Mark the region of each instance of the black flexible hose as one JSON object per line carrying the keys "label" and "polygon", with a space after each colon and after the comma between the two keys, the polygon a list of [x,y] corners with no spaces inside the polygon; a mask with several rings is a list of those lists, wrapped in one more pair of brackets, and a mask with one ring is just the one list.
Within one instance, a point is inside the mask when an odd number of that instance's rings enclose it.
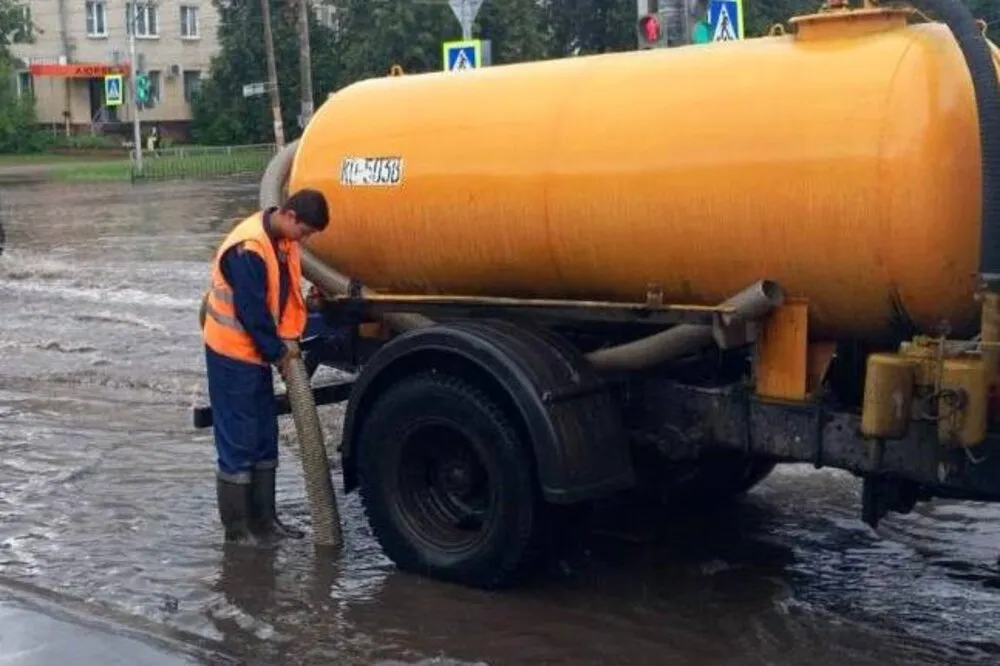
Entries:
{"label": "black flexible hose", "polygon": [[936,17],[951,30],[964,56],[972,79],[979,118],[982,172],[982,214],[980,268],[980,276],[989,291],[1000,292],[1000,86],[991,51],[981,28],[970,11],[961,0],[908,0],[912,6]]}

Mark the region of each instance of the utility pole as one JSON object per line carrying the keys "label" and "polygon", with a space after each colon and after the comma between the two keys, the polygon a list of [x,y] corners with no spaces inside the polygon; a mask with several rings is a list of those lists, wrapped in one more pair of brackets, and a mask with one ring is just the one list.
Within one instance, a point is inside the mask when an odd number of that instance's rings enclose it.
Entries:
{"label": "utility pole", "polygon": [[473,31],[473,24],[484,0],[449,0],[449,4],[460,24],[462,29],[462,39],[467,41],[472,39]]}
{"label": "utility pole", "polygon": [[[69,39],[66,0],[59,0],[58,7],[59,17],[60,37],[62,48],[62,64],[69,64],[72,60],[72,51]],[[64,129],[66,137],[71,135],[71,96],[70,79],[64,77],[63,82],[64,104]]]}
{"label": "utility pole", "polygon": [[275,140],[278,149],[283,148],[285,144],[282,119],[273,41],[273,36],[270,17],[269,0],[261,0],[261,6],[263,18],[265,46],[268,70],[268,87],[272,110]]}
{"label": "utility pole", "polygon": [[448,4],[451,8],[461,26],[462,32],[462,39],[466,41],[472,39],[473,33],[473,24],[485,0],[412,0],[416,4],[439,5],[444,4]]}
{"label": "utility pole", "polygon": [[138,71],[135,38],[137,19],[137,2],[130,3],[131,11],[127,13],[128,36],[130,57],[130,84],[133,107],[133,138],[137,172],[141,174],[143,170],[141,136],[139,114],[139,108],[137,96],[137,83]]}
{"label": "utility pole", "polygon": [[300,75],[301,97],[301,127],[305,128],[313,114],[314,106],[313,85],[312,87],[311,52],[309,34],[309,0],[299,0],[299,26],[300,48]]}

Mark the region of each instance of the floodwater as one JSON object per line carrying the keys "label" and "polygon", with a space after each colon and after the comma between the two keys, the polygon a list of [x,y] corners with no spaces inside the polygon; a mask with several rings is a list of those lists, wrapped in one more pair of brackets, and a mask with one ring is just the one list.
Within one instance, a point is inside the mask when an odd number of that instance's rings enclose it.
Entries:
{"label": "floodwater", "polygon": [[[531,588],[491,595],[397,573],[372,539],[356,496],[342,500],[347,548],[338,562],[319,556],[305,540],[272,552],[223,553],[215,508],[211,433],[191,428],[191,406],[206,400],[196,311],[212,251],[230,224],[253,210],[256,191],[251,183],[149,185],[23,185],[0,192],[8,245],[0,259],[0,588],[29,594],[75,613],[108,619],[120,631],[138,631],[183,649],[185,663],[400,664],[687,664],[708,665],[994,664],[1000,661],[1000,508],[955,502],[926,505],[910,516],[891,516],[875,533],[859,521],[859,482],[839,472],[796,466],[780,469],[735,509],[709,516],[631,516],[630,538],[594,535],[570,561],[554,564],[551,575]],[[282,419],[281,511],[301,523],[309,519],[289,418]],[[320,408],[331,445],[338,435],[338,407]]]}

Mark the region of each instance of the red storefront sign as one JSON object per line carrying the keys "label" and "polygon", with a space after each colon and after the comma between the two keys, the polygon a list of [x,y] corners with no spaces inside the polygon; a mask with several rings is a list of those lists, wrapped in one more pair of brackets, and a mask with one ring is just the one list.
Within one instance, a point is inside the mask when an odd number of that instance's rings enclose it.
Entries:
{"label": "red storefront sign", "polygon": [[116,65],[96,63],[74,63],[65,65],[55,64],[30,64],[29,69],[30,73],[36,77],[86,78],[99,78],[109,75],[120,74],[125,75],[129,73],[129,65]]}

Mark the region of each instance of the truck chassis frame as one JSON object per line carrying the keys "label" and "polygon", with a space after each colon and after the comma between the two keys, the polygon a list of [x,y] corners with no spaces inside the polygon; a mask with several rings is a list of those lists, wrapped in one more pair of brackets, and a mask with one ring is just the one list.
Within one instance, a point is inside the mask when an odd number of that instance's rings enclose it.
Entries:
{"label": "truck chassis frame", "polygon": [[[840,406],[819,386],[834,354],[829,346],[816,350],[806,341],[807,306],[792,304],[761,329],[750,326],[746,342],[735,344],[735,355],[754,359],[755,375],[692,382],[663,371],[598,373],[589,367],[580,350],[553,331],[561,326],[596,327],[600,335],[623,326],[632,330],[681,324],[716,325],[728,312],[722,307],[664,305],[656,294],[637,304],[434,296],[362,296],[356,288],[350,296],[313,300],[302,349],[311,373],[322,364],[354,374],[353,378],[314,388],[316,404],[348,403],[341,451],[346,491],[359,488],[359,441],[367,416],[382,393],[423,372],[453,378],[483,391],[523,427],[523,436],[533,444],[531,458],[541,491],[541,504],[552,510],[567,510],[642,485],[635,452],[652,453],[663,465],[699,465],[718,458],[737,461],[741,474],[720,492],[740,494],[764,478],[777,463],[803,463],[846,470],[863,479],[862,519],[874,528],[889,511],[907,513],[919,502],[939,498],[1000,502],[1000,438],[989,431],[983,440],[960,446],[941,444],[937,419],[912,419],[897,437],[865,436],[861,408]],[[461,569],[460,558],[432,567],[424,556],[400,547],[398,534],[381,541],[395,550],[389,554],[402,568],[481,587],[501,587],[517,581],[522,562],[484,564],[477,570]],[[437,320],[429,329],[389,336],[378,318],[392,312],[417,313]],[[778,376],[795,378],[799,391],[784,389],[785,397],[760,396],[760,386]],[[195,427],[211,426],[211,407],[195,408]],[[762,349],[761,339],[781,342],[779,353]],[[289,413],[287,397],[278,395],[279,413]],[[769,364],[772,378],[762,377],[761,367]]]}

